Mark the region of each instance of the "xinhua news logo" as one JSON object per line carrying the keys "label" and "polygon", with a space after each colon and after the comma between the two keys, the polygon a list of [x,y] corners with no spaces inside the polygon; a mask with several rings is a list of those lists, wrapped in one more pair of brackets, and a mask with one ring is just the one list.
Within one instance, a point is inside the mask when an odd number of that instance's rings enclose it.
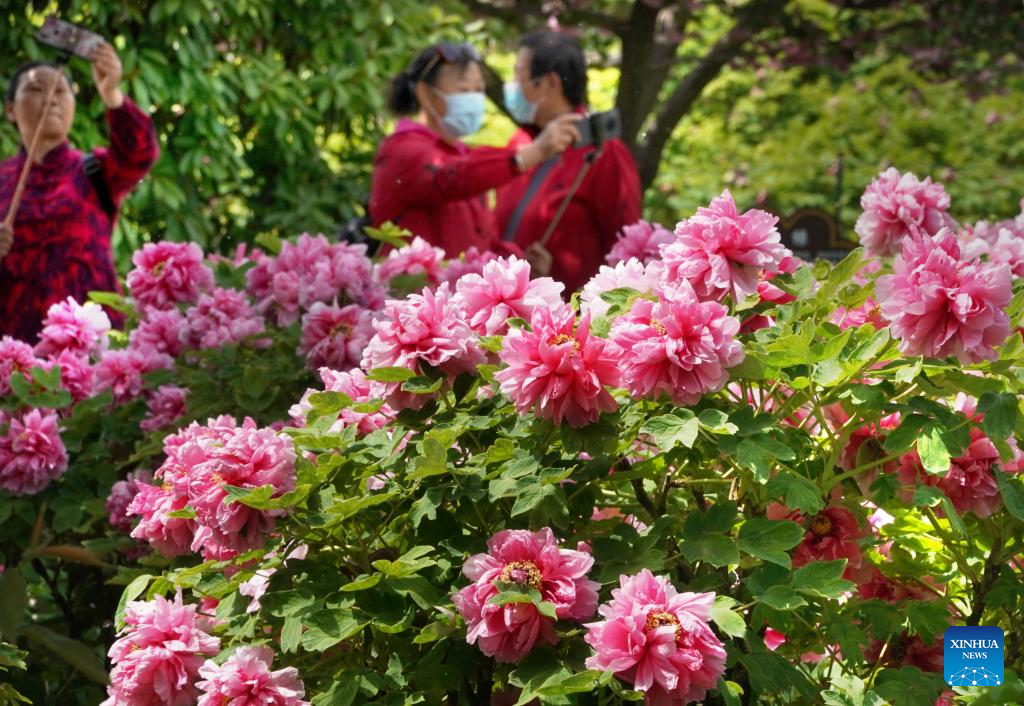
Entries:
{"label": "xinhua news logo", "polygon": [[1002,684],[1004,677],[1004,635],[1001,628],[990,626],[978,627],[949,627],[944,634],[944,675],[946,683],[951,686],[993,686]]}

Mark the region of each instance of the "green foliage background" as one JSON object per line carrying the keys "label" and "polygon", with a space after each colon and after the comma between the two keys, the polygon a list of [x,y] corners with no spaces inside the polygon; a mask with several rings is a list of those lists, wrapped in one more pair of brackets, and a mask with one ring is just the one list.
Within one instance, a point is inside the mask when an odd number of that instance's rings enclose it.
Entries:
{"label": "green foliage background", "polygon": [[[192,240],[211,250],[227,251],[264,233],[331,232],[359,211],[368,189],[374,149],[393,124],[384,107],[388,81],[425,43],[443,38],[471,40],[503,78],[510,76],[517,35],[503,23],[474,19],[459,2],[305,0],[285,3],[269,0],[112,0],[99,4],[85,0],[37,0],[31,4],[7,3],[0,32],[0,75],[8,76],[23,59],[48,56],[31,36],[45,15],[53,12],[114,38],[125,65],[125,85],[130,95],[154,116],[164,153],[153,173],[128,202],[114,242],[122,268],[139,243],[152,239]],[[942,180],[953,197],[956,211],[964,220],[1012,216],[1024,191],[1024,77],[1011,79],[1003,93],[972,99],[960,83],[931,83],[898,58],[880,52],[842,74],[766,68],[728,68],[710,85],[692,112],[679,123],[646,199],[646,217],[671,225],[728,186],[742,204],[763,203],[784,214],[805,206],[836,207],[836,160],[842,155],[843,173],[838,199],[843,227],[851,227],[863,186],[888,164]],[[618,86],[617,45],[607,35],[583,27],[583,41],[592,59],[590,102],[595,111],[612,106]],[[75,58],[70,69],[79,89],[79,112],[71,139],[84,150],[105,142],[102,108],[93,90],[87,64]],[[491,104],[488,125],[474,142],[501,145],[514,126]],[[17,133],[9,126],[0,129],[0,156],[16,151]],[[683,49],[696,56],[706,49],[707,39],[696,34]]]}

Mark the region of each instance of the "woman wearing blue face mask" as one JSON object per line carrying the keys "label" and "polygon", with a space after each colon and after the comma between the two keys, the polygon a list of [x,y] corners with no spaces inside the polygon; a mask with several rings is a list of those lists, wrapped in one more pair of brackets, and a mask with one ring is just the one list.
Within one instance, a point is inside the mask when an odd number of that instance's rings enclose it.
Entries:
{"label": "woman wearing blue face mask", "polygon": [[506,183],[568,148],[579,135],[574,126],[578,115],[552,122],[530,145],[504,148],[469,147],[460,140],[480,129],[484,111],[484,81],[479,57],[470,45],[441,43],[421,51],[408,68],[393,79],[388,107],[400,117],[394,132],[382,142],[376,155],[368,213],[374,226],[391,221],[445,250],[447,257],[455,257],[471,247],[499,252],[517,252],[517,248],[502,243],[486,200],[487,192]]}

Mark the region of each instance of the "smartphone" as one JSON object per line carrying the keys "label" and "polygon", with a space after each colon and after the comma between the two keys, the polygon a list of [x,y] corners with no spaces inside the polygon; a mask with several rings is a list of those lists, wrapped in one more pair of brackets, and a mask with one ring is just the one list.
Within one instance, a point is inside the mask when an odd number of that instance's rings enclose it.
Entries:
{"label": "smartphone", "polygon": [[89,59],[92,51],[105,41],[102,36],[84,28],[59,19],[54,16],[49,16],[35,36],[38,41],[62,50],[69,51],[82,58]]}
{"label": "smartphone", "polygon": [[574,144],[577,146],[599,145],[611,139],[621,137],[621,125],[620,114],[616,108],[606,112],[590,114],[575,124],[582,138]]}

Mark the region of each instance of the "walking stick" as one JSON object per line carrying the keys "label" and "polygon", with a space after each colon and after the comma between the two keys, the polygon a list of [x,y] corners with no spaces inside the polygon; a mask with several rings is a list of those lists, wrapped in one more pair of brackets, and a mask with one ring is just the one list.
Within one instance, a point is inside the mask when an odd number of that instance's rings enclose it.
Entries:
{"label": "walking stick", "polygon": [[0,228],[13,234],[13,227],[34,158],[44,123],[57,88],[60,82],[64,78],[63,67],[70,58],[70,52],[66,52],[56,63],[56,69],[53,81],[48,89],[43,107],[36,127],[27,150],[26,159],[18,178],[9,208]]}

